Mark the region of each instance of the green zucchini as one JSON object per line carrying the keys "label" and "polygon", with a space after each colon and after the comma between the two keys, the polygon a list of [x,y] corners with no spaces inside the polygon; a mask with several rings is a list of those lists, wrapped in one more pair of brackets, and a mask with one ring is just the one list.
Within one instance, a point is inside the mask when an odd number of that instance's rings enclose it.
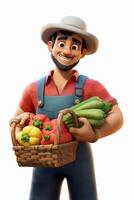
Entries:
{"label": "green zucchini", "polygon": [[[90,105],[90,102],[97,100],[97,101],[102,102],[102,100],[97,96],[93,96],[89,98],[88,99],[81,102],[69,108],[75,111],[76,110],[83,109],[83,106],[87,108],[88,108],[88,105]],[[91,105],[92,105],[92,104],[91,103]],[[101,105],[102,105],[102,104],[101,103]]]}

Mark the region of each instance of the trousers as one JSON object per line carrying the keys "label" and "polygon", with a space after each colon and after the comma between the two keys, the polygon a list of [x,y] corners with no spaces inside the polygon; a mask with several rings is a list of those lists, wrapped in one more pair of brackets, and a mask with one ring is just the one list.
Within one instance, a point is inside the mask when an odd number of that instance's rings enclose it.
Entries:
{"label": "trousers", "polygon": [[78,144],[78,151],[76,161],[73,162],[64,166],[56,168],[51,167],[41,168],[34,168],[30,195],[30,200],[59,200],[60,198],[60,193],[63,180],[66,178],[68,186],[70,200],[97,200],[97,195],[95,179],[93,162],[92,153],[90,146],[88,143],[83,142]]}

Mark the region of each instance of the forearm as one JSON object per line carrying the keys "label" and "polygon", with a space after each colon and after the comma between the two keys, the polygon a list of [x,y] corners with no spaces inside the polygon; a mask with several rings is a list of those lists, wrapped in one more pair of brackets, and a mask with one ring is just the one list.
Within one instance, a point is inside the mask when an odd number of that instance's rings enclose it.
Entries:
{"label": "forearm", "polygon": [[115,105],[112,110],[109,114],[105,120],[104,124],[99,128],[94,130],[97,132],[99,138],[102,138],[112,134],[116,132],[122,127],[123,123],[123,116],[121,111],[117,105]]}
{"label": "forearm", "polygon": [[25,112],[19,107],[18,107],[14,115],[12,116],[15,117],[16,117],[22,114],[23,113]]}
{"label": "forearm", "polygon": [[9,124],[11,125],[14,120],[18,120],[20,125],[24,125],[25,122],[33,115],[35,114],[29,112],[25,112],[20,108],[18,107],[14,115],[13,116],[10,120]]}

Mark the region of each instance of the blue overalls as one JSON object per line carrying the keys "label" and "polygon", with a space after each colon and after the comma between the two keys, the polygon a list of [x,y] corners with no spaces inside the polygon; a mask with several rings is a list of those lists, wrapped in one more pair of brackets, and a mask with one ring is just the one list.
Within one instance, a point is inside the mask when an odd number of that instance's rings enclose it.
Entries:
{"label": "blue overalls", "polygon": [[[87,142],[79,142],[78,147],[76,161],[61,167],[55,168],[48,167],[44,167],[34,168],[31,189],[30,198],[29,200],[60,200],[60,192],[62,183],[65,177],[68,185],[70,200],[97,200],[97,195],[95,179],[94,173],[94,169],[92,155],[90,144]],[[87,77],[80,74],[78,81],[76,83],[76,90],[75,95],[65,96],[47,96],[43,95],[45,84],[45,78],[42,78],[38,83],[38,98],[40,105],[37,110],[37,113],[43,113],[47,115],[52,119],[56,118],[60,110],[67,108],[73,105],[76,99],[82,98],[82,90],[84,82]]]}

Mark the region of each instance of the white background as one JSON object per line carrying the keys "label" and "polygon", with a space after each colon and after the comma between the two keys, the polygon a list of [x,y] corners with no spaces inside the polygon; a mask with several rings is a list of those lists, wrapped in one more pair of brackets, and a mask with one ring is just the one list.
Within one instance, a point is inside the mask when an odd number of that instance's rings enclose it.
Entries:
{"label": "white background", "polygon": [[[99,39],[100,42],[99,49],[96,54],[84,58],[79,64],[77,68],[80,72],[100,81],[105,85],[112,95],[117,98],[124,115],[124,125],[122,129],[115,134],[106,138],[102,139],[92,146],[93,150],[98,190],[99,200],[130,200],[134,199],[133,188],[134,172],[133,139],[134,103],[133,90],[134,80],[133,75],[134,57],[133,50],[134,46],[133,11],[133,5],[131,0],[89,0],[81,1],[69,0],[65,1],[25,0],[0,0],[0,188],[0,193],[4,200],[10,199],[15,200],[28,200],[32,170],[31,168],[22,168],[17,166],[14,153],[12,147],[8,122],[10,118],[14,113],[16,109],[23,90],[28,83],[41,77],[54,67],[49,54],[47,48],[40,39],[40,30],[43,25],[47,23],[55,23],[62,17],[66,15],[75,15],[84,19],[87,23],[88,30],[95,34]],[[61,195],[61,200],[68,200],[68,195],[66,182],[64,182]]]}

